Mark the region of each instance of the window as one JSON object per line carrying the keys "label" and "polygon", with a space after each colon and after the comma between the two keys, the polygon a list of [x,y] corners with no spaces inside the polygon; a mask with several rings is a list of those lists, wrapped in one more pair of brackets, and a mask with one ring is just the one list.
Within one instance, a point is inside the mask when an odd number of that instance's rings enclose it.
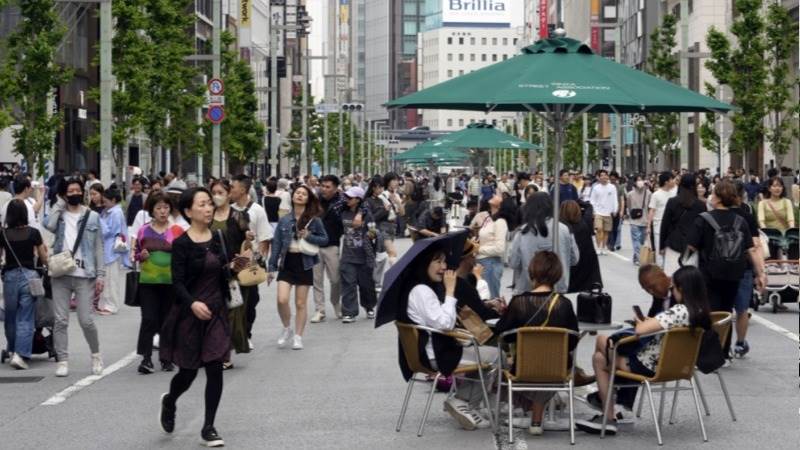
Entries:
{"label": "window", "polygon": [[487,56],[485,53],[481,55],[481,61],[486,62],[487,60]]}
{"label": "window", "polygon": [[487,45],[487,39],[486,37],[482,37],[481,40],[481,45]]}
{"label": "window", "polygon": [[492,45],[496,45],[498,44],[498,40],[495,36],[495,38],[492,38]]}
{"label": "window", "polygon": [[502,119],[502,126],[505,127],[507,126],[507,119]]}
{"label": "window", "polygon": [[447,40],[447,44],[452,45],[452,37],[448,37]]}
{"label": "window", "polygon": [[458,121],[459,127],[463,127],[464,125],[464,119],[459,119]]}
{"label": "window", "polygon": [[463,45],[464,43],[464,39],[465,38],[461,37],[459,39],[459,45]]}
{"label": "window", "polygon": [[463,75],[464,74],[464,70],[459,70],[459,76]]}
{"label": "window", "polygon": [[508,45],[508,38],[504,38],[506,37],[502,38],[502,45]]}
{"label": "window", "polygon": [[513,45],[515,45],[516,46],[518,42],[518,38],[514,38],[513,41]]}
{"label": "window", "polygon": [[448,53],[447,56],[447,61],[452,61],[453,59],[453,55],[452,53]]}
{"label": "window", "polygon": [[447,120],[447,125],[448,127],[452,127],[453,125],[453,119],[449,118]]}
{"label": "window", "polygon": [[475,123],[475,119],[470,119],[470,124],[474,124]]}
{"label": "window", "polygon": [[459,61],[464,61],[464,55],[463,53],[459,53],[458,58]]}
{"label": "window", "polygon": [[495,62],[498,60],[497,55],[498,54],[492,54],[492,61]]}
{"label": "window", "polygon": [[493,126],[497,126],[497,121],[496,119],[492,119],[491,123],[492,123]]}
{"label": "window", "polygon": [[470,40],[470,45],[475,45],[476,43],[476,39],[475,37],[471,37]]}
{"label": "window", "polygon": [[507,54],[503,54],[502,60],[504,61],[507,60],[508,56]]}
{"label": "window", "polygon": [[447,76],[448,78],[452,78],[453,74],[453,71],[450,69],[448,69],[447,72]]}
{"label": "window", "polygon": [[418,22],[412,21],[404,21],[403,26],[403,34],[409,35],[416,34],[418,30],[417,23]]}
{"label": "window", "polygon": [[417,1],[415,0],[405,0],[404,4],[403,5],[403,11],[404,15],[417,15]]}
{"label": "window", "polygon": [[471,55],[470,53],[470,61],[474,62],[475,60],[476,62],[476,54],[472,53]]}

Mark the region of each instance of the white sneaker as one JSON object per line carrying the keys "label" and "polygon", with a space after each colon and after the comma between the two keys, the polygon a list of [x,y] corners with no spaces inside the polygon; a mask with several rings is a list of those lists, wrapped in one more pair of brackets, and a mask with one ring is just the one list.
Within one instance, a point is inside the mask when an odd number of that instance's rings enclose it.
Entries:
{"label": "white sneaker", "polygon": [[535,425],[531,424],[528,428],[528,434],[532,435],[533,436],[539,436],[543,435],[544,430],[542,425],[540,424]]}
{"label": "white sneaker", "polygon": [[22,357],[15,353],[10,360],[9,364],[12,367],[19,370],[25,370],[29,368],[28,364],[26,362]]}
{"label": "white sneaker", "polygon": [[69,372],[68,367],[68,362],[66,361],[60,361],[57,363],[57,367],[55,372],[55,376],[58,377],[64,377],[68,376]]}
{"label": "white sneaker", "polygon": [[302,340],[302,336],[296,335],[294,335],[292,349],[295,350],[301,350],[304,348]]}
{"label": "white sneaker", "polygon": [[159,349],[160,339],[160,338],[159,334],[155,334],[153,338],[153,342],[152,347],[155,349]]}
{"label": "white sneaker", "polygon": [[294,334],[292,329],[287,327],[288,328],[284,328],[280,336],[277,341],[278,346],[282,349],[293,336]]}
{"label": "white sneaker", "polygon": [[250,351],[253,351],[255,348],[251,340],[252,339],[248,339],[248,346]]}
{"label": "white sneaker", "polygon": [[323,321],[324,321],[326,316],[324,312],[320,311],[316,311],[309,321],[312,323],[319,323]]}
{"label": "white sneaker", "polygon": [[477,426],[476,422],[467,402],[454,398],[450,398],[444,402],[445,409],[461,426],[464,430],[474,430]]}
{"label": "white sneaker", "polygon": [[101,375],[103,371],[103,364],[102,357],[100,353],[95,353],[91,355],[92,365],[92,375]]}
{"label": "white sneaker", "polygon": [[338,303],[334,305],[334,309],[335,315],[337,319],[342,319],[343,316],[342,315],[341,303]]}

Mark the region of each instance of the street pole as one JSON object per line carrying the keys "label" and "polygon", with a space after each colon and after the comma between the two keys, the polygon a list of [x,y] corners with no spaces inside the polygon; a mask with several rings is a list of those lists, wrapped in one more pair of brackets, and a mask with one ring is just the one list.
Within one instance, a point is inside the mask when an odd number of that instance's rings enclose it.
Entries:
{"label": "street pole", "polygon": [[100,172],[101,180],[104,186],[110,186],[112,172],[114,168],[112,152],[112,128],[113,124],[112,109],[112,93],[113,89],[112,58],[113,22],[112,13],[112,0],[100,3],[100,161]]}
{"label": "street pole", "polygon": [[588,141],[587,143],[588,135],[588,120],[587,115],[585,112],[582,116],[582,175],[587,173],[588,163]]}
{"label": "street pole", "polygon": [[279,35],[279,31],[276,23],[271,23],[270,56],[270,79],[269,83],[270,101],[270,113],[269,117],[270,139],[270,175],[274,174],[280,176],[277,159],[278,145],[278,136],[277,131],[278,125],[277,118],[278,70],[277,66],[278,62],[277,55],[277,42]]}
{"label": "street pole", "polygon": [[323,115],[323,164],[323,174],[325,175],[330,174],[329,167],[329,162],[328,131],[328,124],[329,116],[326,111]]}
{"label": "street pole", "polygon": [[354,140],[355,136],[354,136],[356,128],[353,122],[352,117],[352,113],[348,113],[348,117],[350,136],[349,150],[350,156],[349,174],[355,173],[355,153]]}
{"label": "street pole", "polygon": [[[215,79],[221,77],[221,63],[220,59],[221,53],[221,28],[222,24],[221,17],[221,4],[222,0],[213,0],[212,11],[213,18],[212,39],[212,52],[213,56],[212,63],[212,74]],[[220,164],[221,150],[220,152],[221,142],[221,133],[220,124],[212,124],[212,161],[211,168],[212,176],[218,178],[221,176]]]}
{"label": "street pole", "polygon": [[343,116],[341,108],[337,114],[338,124],[338,145],[337,152],[339,164],[338,165],[337,174],[341,176],[344,171],[344,149],[343,126]]}
{"label": "street pole", "polygon": [[[528,165],[529,173],[532,174],[535,170],[536,165],[535,160],[535,154],[536,150],[532,149],[528,153]],[[533,130],[534,120],[533,113],[528,113],[528,139],[531,144],[533,144]]]}
{"label": "street pole", "polygon": [[366,150],[365,152],[366,142],[366,127],[365,112],[362,112],[360,115],[361,143],[359,157],[359,172],[364,172],[366,168],[365,162]]}
{"label": "street pole", "polygon": [[[681,86],[688,89],[689,79],[689,66],[688,51],[689,29],[689,19],[688,0],[680,0],[680,7],[681,54],[680,63],[680,80]],[[681,148],[680,159],[681,168],[688,168],[689,155],[688,154],[688,114],[683,112],[680,115],[680,144]],[[669,142],[664,145],[673,145]]]}
{"label": "street pole", "polygon": [[548,134],[547,125],[543,119],[542,121],[542,139],[543,153],[542,176],[543,180],[542,184],[542,188],[546,190],[547,188],[547,177],[548,155]]}
{"label": "street pole", "polygon": [[371,167],[372,151],[372,142],[374,138],[372,134],[372,127],[374,122],[369,120],[366,122],[367,126],[367,147],[366,162],[365,166],[366,168],[365,173],[368,177],[370,175],[368,171]]}
{"label": "street pole", "polygon": [[301,138],[300,173],[302,177],[303,171],[310,176],[310,159],[308,155],[308,111],[307,106],[308,102],[307,97],[308,93],[307,90],[309,65],[308,50],[307,44],[309,40],[304,38],[306,55],[301,61],[300,66],[302,74],[301,101],[302,101],[301,120],[302,134]]}

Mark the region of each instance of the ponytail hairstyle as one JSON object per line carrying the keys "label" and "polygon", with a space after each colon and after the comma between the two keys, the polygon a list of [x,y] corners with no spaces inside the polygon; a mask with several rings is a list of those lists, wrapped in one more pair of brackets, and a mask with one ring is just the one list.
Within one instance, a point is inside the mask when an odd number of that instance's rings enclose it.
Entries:
{"label": "ponytail hairstyle", "polygon": [[682,296],[682,301],[688,310],[689,314],[690,328],[700,327],[708,331],[711,327],[710,308],[708,298],[707,289],[704,277],[698,268],[694,266],[684,266],[679,269],[673,274],[672,279],[673,287],[681,292]]}

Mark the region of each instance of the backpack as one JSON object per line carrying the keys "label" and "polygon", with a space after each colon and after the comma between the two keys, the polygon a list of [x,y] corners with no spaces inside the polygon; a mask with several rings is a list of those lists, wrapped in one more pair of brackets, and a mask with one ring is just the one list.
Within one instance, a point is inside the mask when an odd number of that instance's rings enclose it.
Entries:
{"label": "backpack", "polygon": [[715,230],[712,246],[706,253],[707,270],[712,279],[727,280],[739,280],[743,276],[746,265],[745,256],[742,251],[744,239],[748,237],[742,230],[745,221],[740,215],[735,215],[732,226],[721,227],[709,212],[704,212],[699,215]]}

